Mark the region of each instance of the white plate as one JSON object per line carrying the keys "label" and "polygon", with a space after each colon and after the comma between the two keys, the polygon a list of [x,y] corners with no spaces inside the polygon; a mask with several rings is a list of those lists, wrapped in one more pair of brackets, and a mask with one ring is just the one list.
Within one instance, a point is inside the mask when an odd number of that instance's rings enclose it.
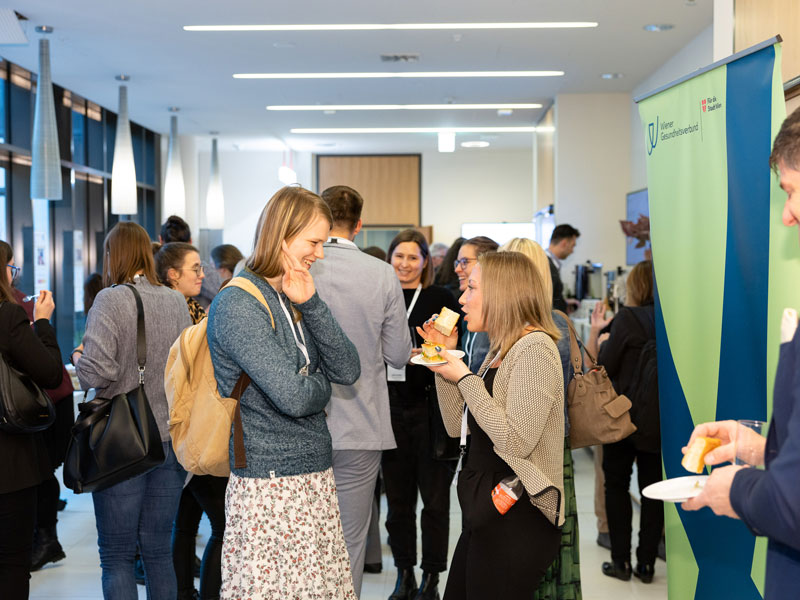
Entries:
{"label": "white plate", "polygon": [[707,475],[694,475],[675,478],[666,480],[649,485],[642,490],[642,495],[655,500],[660,500],[668,502],[681,503],[700,494],[708,477]]}
{"label": "white plate", "polygon": [[[412,357],[411,362],[417,365],[428,366],[434,366],[439,365],[446,364],[446,361],[438,361],[434,362],[425,360],[421,354]],[[456,358],[460,359],[466,354],[460,350],[444,350]]]}

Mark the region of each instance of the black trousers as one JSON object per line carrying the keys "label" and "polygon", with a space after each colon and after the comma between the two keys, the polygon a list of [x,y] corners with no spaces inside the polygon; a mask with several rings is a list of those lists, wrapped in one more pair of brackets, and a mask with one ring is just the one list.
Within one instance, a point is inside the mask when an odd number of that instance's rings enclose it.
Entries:
{"label": "black trousers", "polygon": [[0,494],[0,595],[5,600],[27,600],[29,596],[29,584],[33,536],[36,513],[37,485],[18,491]]}
{"label": "black trousers", "polygon": [[[661,453],[639,452],[629,438],[616,443],[604,445],[603,454],[603,469],[605,476],[605,487],[606,509],[610,535],[612,560],[631,561],[632,507],[629,491],[632,468],[635,460],[637,465],[639,489],[662,480]],[[654,564],[664,524],[664,513],[663,502],[642,497],[640,520],[639,542],[636,555],[639,563],[649,565]]]}
{"label": "black trousers", "polygon": [[408,568],[417,565],[416,511],[418,490],[424,504],[421,513],[422,547],[422,569],[426,572],[441,572],[447,569],[449,529],[450,489],[455,466],[454,461],[439,461],[432,459],[427,402],[423,397],[414,402],[397,401],[391,403],[391,417],[397,448],[383,453],[382,466],[388,509],[386,526],[395,563],[398,568]]}
{"label": "black trousers", "polygon": [[198,528],[203,512],[208,515],[211,526],[211,534],[203,556],[200,575],[200,596],[202,600],[219,598],[221,585],[221,562],[222,546],[225,527],[225,495],[228,478],[207,475],[203,476],[194,475],[183,490],[173,529],[173,561],[176,575],[179,598],[189,597],[194,588],[194,570],[195,542]]}
{"label": "black trousers", "polygon": [[544,574],[555,558],[560,547],[561,531],[530,503],[527,494],[523,495],[504,516],[496,510],[490,492],[506,474],[465,470],[459,474],[458,495],[462,510],[464,527],[456,547],[447,579],[444,600],[483,600],[493,598],[532,598]]}

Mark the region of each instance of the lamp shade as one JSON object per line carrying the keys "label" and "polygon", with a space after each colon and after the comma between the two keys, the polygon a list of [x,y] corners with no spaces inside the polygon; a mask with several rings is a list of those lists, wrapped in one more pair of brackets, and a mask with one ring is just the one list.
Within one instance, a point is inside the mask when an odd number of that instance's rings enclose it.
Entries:
{"label": "lamp shade", "polygon": [[206,217],[208,229],[224,229],[224,199],[220,173],[218,151],[218,141],[215,137],[212,141],[210,174],[209,185],[206,198]]}
{"label": "lamp shade", "polygon": [[186,197],[178,134],[177,116],[173,115],[170,120],[170,134],[164,186],[163,209],[165,215],[176,215],[184,218],[186,214]]}
{"label": "lamp shade", "polygon": [[444,131],[438,133],[438,152],[454,152],[455,148],[455,133],[451,131]]}
{"label": "lamp shade", "polygon": [[55,113],[50,64],[49,39],[39,39],[39,71],[35,107],[32,147],[32,158],[30,187],[32,199],[62,200],[61,164]]}
{"label": "lamp shade", "polygon": [[137,196],[135,167],[129,119],[128,115],[127,86],[121,85],[119,89],[119,104],[112,170],[111,203],[111,212],[118,215],[125,214],[137,214]]}

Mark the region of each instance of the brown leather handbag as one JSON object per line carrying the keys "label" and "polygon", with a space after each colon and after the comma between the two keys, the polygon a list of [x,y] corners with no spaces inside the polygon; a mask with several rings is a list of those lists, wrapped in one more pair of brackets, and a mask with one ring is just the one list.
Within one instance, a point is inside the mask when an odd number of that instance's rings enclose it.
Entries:
{"label": "brown leather handbag", "polygon": [[574,374],[567,388],[570,446],[574,449],[593,445],[615,443],[627,437],[636,431],[630,417],[631,402],[626,396],[617,394],[605,369],[602,365],[597,364],[596,359],[583,347],[591,364],[588,371],[584,373],[581,351],[581,345],[571,320],[561,312],[569,327],[570,345],[570,363]]}

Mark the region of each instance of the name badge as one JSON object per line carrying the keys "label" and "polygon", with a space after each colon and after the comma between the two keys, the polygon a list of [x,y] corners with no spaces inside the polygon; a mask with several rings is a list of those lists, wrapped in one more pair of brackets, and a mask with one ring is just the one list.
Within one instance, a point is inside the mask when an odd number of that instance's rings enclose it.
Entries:
{"label": "name badge", "polygon": [[406,371],[405,366],[400,369],[396,369],[389,365],[387,365],[387,381],[394,382],[406,382]]}

